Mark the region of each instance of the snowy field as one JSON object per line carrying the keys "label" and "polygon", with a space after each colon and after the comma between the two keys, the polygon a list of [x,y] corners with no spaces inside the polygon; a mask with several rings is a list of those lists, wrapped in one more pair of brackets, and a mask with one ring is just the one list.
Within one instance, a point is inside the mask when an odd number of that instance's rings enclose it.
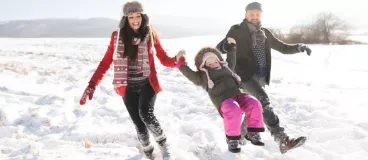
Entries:
{"label": "snowy field", "polygon": [[[121,98],[116,95],[112,87],[112,70],[109,71],[96,91],[92,101],[88,101],[85,106],[79,106],[79,99],[106,49],[109,39],[0,39],[0,160],[38,160],[113,159],[136,160],[143,159],[140,153],[135,130]],[[289,136],[307,136],[308,140],[305,145],[283,155],[279,153],[278,147],[268,132],[261,134],[267,146],[259,147],[248,144],[242,147],[241,157],[245,160],[368,160],[368,154],[368,82],[368,46],[361,45],[351,46],[332,46],[312,45],[313,54],[309,57],[304,53],[293,55],[283,55],[273,50],[272,84],[267,89],[273,106]],[[156,102],[155,112],[166,133],[178,160],[223,160],[240,159],[228,152],[221,118],[213,107],[205,92],[184,78],[177,69],[166,68],[156,61],[160,81],[165,90],[160,93]],[[203,46],[216,44],[222,36],[161,40],[164,47],[172,57],[182,48],[187,48],[187,60],[193,69],[194,54]]]}

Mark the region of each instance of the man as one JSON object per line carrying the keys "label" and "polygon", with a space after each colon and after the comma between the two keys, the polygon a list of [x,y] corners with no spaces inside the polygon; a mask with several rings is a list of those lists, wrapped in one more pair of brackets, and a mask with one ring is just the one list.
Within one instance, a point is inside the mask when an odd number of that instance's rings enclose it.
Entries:
{"label": "man", "polygon": [[[274,113],[272,108],[271,108],[269,99],[264,89],[265,85],[269,85],[271,69],[271,48],[276,50],[284,54],[293,54],[306,51],[307,55],[310,56],[311,50],[309,47],[303,44],[287,44],[279,40],[267,29],[262,27],[261,23],[262,11],[263,13],[261,4],[257,2],[254,2],[247,5],[246,10],[245,18],[242,23],[234,25],[230,28],[224,40],[222,40],[216,47],[223,53],[227,53],[227,49],[230,49],[227,40],[228,36],[234,38],[237,44],[236,63],[235,71],[242,78],[242,88],[249,94],[254,96],[261,101],[263,108],[263,117],[267,128],[271,133],[275,140],[275,141],[279,143],[280,152],[285,153],[289,150],[303,145],[306,140],[306,137],[293,138],[289,138],[285,132],[283,127],[280,128],[278,116]],[[245,127],[243,124],[242,129],[242,138],[245,134]]]}

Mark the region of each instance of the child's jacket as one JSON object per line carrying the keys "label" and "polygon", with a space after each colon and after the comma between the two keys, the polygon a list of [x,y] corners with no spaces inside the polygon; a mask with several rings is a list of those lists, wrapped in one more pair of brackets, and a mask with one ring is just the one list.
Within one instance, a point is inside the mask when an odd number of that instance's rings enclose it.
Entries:
{"label": "child's jacket", "polygon": [[[223,59],[220,53],[217,49],[210,47],[202,48],[195,58],[195,64],[198,71],[194,71],[186,65],[181,65],[179,69],[183,74],[186,77],[195,84],[203,87],[207,91],[209,95],[211,100],[219,112],[221,103],[226,99],[235,96],[245,93],[240,89],[240,82],[234,77],[232,72],[227,69],[227,68],[223,66],[227,64],[222,64],[222,68],[217,70],[213,69],[208,70],[209,77],[213,81],[214,85],[212,89],[208,87],[208,79],[204,71],[200,70],[200,66],[202,62],[204,54],[208,52],[212,52],[216,54],[221,62]],[[233,70],[235,68],[236,56],[236,50],[228,53],[226,61],[229,68]]]}

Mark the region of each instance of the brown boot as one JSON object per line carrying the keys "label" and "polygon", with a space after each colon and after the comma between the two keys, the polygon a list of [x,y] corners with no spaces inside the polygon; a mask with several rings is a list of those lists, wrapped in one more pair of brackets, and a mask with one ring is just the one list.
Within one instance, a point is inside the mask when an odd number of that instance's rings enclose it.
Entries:
{"label": "brown boot", "polygon": [[299,147],[305,143],[306,139],[306,137],[301,137],[290,139],[289,138],[287,135],[283,140],[281,140],[279,144],[280,152],[283,154],[292,149]]}

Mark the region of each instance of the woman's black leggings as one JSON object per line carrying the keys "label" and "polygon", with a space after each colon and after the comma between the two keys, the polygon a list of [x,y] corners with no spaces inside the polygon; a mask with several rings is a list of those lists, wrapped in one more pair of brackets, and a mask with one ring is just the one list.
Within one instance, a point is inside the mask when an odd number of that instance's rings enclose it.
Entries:
{"label": "woman's black leggings", "polygon": [[138,138],[141,143],[143,147],[150,145],[148,129],[151,132],[157,141],[162,140],[166,138],[160,125],[154,114],[154,106],[156,98],[156,94],[150,84],[151,83],[147,83],[140,86],[135,86],[131,87],[127,86],[125,95],[123,98],[125,105],[134,124],[136,129]]}

